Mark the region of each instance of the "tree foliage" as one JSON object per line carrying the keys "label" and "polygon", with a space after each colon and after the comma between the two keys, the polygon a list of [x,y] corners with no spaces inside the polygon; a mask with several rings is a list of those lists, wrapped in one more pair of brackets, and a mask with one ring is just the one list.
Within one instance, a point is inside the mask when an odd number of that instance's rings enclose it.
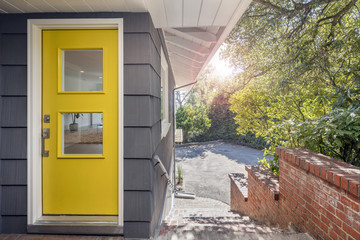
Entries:
{"label": "tree foliage", "polygon": [[[229,99],[234,92],[242,88],[235,79],[227,78],[220,78],[213,74],[213,68],[210,64],[199,78],[198,82],[187,95],[182,93],[182,95],[178,94],[179,98],[177,106],[180,108],[177,111],[177,127],[185,129],[186,140],[190,142],[198,142],[218,140],[228,140],[234,143],[261,149],[267,145],[262,137],[256,137],[254,133],[237,134],[236,130],[237,126],[234,119],[234,113],[230,109],[230,104]],[[205,127],[199,128],[203,121]]]}
{"label": "tree foliage", "polygon": [[190,96],[186,103],[181,106],[177,109],[176,116],[176,128],[183,129],[183,133],[184,143],[188,142],[190,133],[201,133],[207,130],[211,126],[210,121],[208,117],[208,108],[201,99],[198,93],[194,92]]}
{"label": "tree foliage", "polygon": [[[265,153],[273,153],[276,146],[306,147],[332,156],[354,164],[360,164],[358,126],[359,94],[355,93],[346,99],[350,91],[359,91],[360,81],[360,18],[359,9],[360,5],[358,0],[254,0],[226,41],[226,47],[222,55],[230,60],[232,66],[245,70],[236,76],[238,83],[245,87],[234,93],[231,99],[231,109],[234,113],[239,133],[254,132],[259,136],[264,136],[271,145]],[[276,158],[272,163],[262,160],[263,164],[276,169]],[[338,104],[341,98],[344,104]]]}

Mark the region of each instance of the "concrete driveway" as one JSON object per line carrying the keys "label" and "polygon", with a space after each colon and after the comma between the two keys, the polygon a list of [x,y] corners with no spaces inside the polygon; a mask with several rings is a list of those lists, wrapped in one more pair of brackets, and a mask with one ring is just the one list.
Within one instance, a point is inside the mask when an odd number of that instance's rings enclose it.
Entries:
{"label": "concrete driveway", "polygon": [[258,158],[263,158],[263,152],[258,150],[243,146],[227,143],[220,141],[213,141],[213,142],[185,145],[176,145],[176,165],[180,165],[182,167],[184,179],[184,191],[195,193],[196,196],[210,198],[218,200],[228,204],[230,203],[230,181],[228,175],[230,173],[244,173],[247,177],[247,173],[245,170],[245,165],[257,165]]}

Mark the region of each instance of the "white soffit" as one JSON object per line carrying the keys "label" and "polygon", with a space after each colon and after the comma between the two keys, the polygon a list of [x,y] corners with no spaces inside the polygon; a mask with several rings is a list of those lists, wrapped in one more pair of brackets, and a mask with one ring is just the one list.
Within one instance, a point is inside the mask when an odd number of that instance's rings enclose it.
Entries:
{"label": "white soffit", "polygon": [[176,86],[180,86],[186,84],[194,82],[201,71],[207,64],[245,11],[252,0],[0,0],[0,13],[27,13],[56,12],[149,12],[156,28],[162,28],[163,30],[172,68],[175,76]]}

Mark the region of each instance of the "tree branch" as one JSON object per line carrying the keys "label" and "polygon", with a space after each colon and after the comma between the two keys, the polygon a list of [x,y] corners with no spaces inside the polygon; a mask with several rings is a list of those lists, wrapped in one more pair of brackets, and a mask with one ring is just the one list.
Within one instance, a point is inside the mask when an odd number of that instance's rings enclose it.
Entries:
{"label": "tree branch", "polygon": [[318,24],[322,22],[330,19],[334,19],[335,22],[336,20],[336,23],[340,20],[342,16],[346,14],[354,5],[355,7],[355,5],[358,0],[351,0],[344,8],[335,14],[331,16],[326,17],[318,20],[317,22]]}
{"label": "tree branch", "polygon": [[278,6],[268,1],[264,0],[253,0],[253,1],[258,3],[275,10],[284,14],[288,14],[293,12],[293,10],[291,10],[284,8]]}

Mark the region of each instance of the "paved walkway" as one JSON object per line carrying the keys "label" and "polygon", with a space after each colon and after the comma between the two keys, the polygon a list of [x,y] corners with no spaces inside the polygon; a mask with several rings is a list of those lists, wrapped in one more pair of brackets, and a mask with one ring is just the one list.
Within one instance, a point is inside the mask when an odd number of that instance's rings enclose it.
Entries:
{"label": "paved walkway", "polygon": [[230,203],[230,182],[228,174],[233,172],[242,173],[247,176],[245,165],[258,165],[258,158],[263,158],[263,152],[259,150],[220,141],[209,142],[196,144],[191,144],[176,146],[176,166],[182,166],[184,178],[184,188],[185,192],[191,192],[196,194],[196,196],[210,198],[222,201],[228,204]]}
{"label": "paved walkway", "polygon": [[213,199],[197,197],[195,200],[183,199],[175,199],[175,205],[157,233],[155,240],[211,240],[234,240],[238,239],[245,240],[253,240],[257,239],[268,240],[308,240],[312,239],[308,235],[276,227],[270,227],[252,220],[246,216],[242,216],[230,212],[229,205]]}

